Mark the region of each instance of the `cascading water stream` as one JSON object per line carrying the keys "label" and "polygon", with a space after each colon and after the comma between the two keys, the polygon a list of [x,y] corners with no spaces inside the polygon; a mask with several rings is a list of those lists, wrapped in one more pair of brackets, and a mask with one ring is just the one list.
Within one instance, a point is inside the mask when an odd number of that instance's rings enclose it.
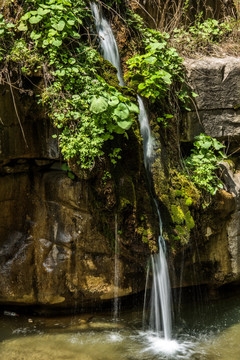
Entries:
{"label": "cascading water stream", "polygon": [[100,41],[100,45],[101,49],[104,59],[108,60],[117,70],[117,75],[121,86],[124,86],[124,82],[121,67],[119,53],[117,44],[110,25],[108,21],[104,18],[100,9],[98,5],[94,2],[90,2],[91,11],[92,11],[96,28]]}
{"label": "cascading water stream", "polygon": [[[171,290],[167,263],[166,258],[166,247],[164,239],[162,235],[162,222],[157,200],[154,199],[159,221],[159,237],[158,241],[159,245],[159,253],[151,256],[151,262],[153,278],[150,306],[150,328],[160,335],[162,330],[164,339],[169,340],[171,339],[172,326],[171,311]],[[143,140],[144,156],[144,162],[146,170],[150,173],[151,171],[151,166],[154,155],[154,139],[151,133],[147,112],[142,99],[138,95],[139,107],[140,111],[139,116],[140,129]]]}
{"label": "cascading water stream", "polygon": [[[171,339],[171,304],[170,300],[171,296],[168,269],[165,253],[166,251],[165,242],[162,236],[162,223],[160,213],[156,199],[154,199],[157,210],[159,221],[159,228],[160,232],[159,239],[159,253],[151,256],[151,260],[153,277],[153,283],[151,297],[150,320],[150,326],[159,336],[162,330],[164,339],[169,340]],[[120,85],[124,86],[124,82],[121,69],[120,60],[117,44],[110,25],[107,20],[103,17],[99,7],[96,3],[92,2],[90,4],[93,15],[97,32],[99,37],[101,50],[105,59],[109,60],[116,68]],[[140,108],[139,117],[140,129],[143,140],[144,154],[144,161],[145,167],[150,175],[151,170],[151,166],[154,155],[154,139],[151,133],[148,116],[142,98],[138,95],[139,110]],[[119,306],[118,301],[118,292],[117,290],[119,281],[117,272],[119,267],[119,251],[118,247],[117,236],[115,236],[115,266],[114,283],[115,287],[114,294],[114,318],[117,318]]]}
{"label": "cascading water stream", "polygon": [[[100,46],[104,59],[109,60],[117,70],[117,75],[120,85],[124,87],[124,82],[121,67],[119,53],[117,44],[110,25],[108,21],[103,17],[101,10],[97,4],[93,2],[90,2],[91,11],[93,15],[96,28],[100,41]],[[113,319],[116,321],[119,315],[120,304],[118,295],[119,279],[119,245],[117,229],[117,214],[115,214],[115,245],[114,268],[114,294],[113,315]]]}

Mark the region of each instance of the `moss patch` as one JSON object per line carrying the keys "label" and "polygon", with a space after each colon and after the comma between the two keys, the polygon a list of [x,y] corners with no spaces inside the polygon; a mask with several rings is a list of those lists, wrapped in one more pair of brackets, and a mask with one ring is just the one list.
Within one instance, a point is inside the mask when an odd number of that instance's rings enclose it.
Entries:
{"label": "moss patch", "polygon": [[161,154],[161,150],[158,150],[158,155],[153,165],[153,176],[155,192],[160,202],[163,211],[162,212],[168,222],[167,227],[167,236],[173,247],[176,242],[180,242],[182,245],[188,243],[191,231],[195,225],[193,214],[194,208],[199,206],[200,200],[200,194],[191,181],[189,181],[183,173],[175,169],[165,169],[163,166],[163,162]]}

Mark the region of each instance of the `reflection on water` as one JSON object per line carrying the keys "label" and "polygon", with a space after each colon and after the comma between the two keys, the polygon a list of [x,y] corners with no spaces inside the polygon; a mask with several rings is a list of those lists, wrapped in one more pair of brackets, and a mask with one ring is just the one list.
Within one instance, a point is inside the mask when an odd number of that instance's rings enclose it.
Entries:
{"label": "reflection on water", "polygon": [[165,340],[158,337],[152,332],[141,330],[141,312],[130,312],[122,314],[122,318],[117,323],[113,323],[110,317],[97,315],[51,318],[43,318],[35,317],[30,319],[24,316],[14,317],[0,316],[1,329],[0,336],[0,360],[47,360],[51,359],[62,360],[156,360],[240,360],[240,309],[239,300],[235,299],[209,305],[204,308],[202,314],[198,317],[192,312],[190,307],[183,312],[175,327],[174,340]]}

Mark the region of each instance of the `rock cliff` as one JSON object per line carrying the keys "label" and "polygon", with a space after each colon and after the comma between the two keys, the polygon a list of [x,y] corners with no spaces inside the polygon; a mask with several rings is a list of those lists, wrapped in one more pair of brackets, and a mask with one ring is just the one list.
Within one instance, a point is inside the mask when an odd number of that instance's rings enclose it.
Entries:
{"label": "rock cliff", "polygon": [[[181,281],[184,286],[199,284],[207,284],[212,287],[219,287],[227,283],[239,282],[240,276],[240,256],[239,247],[240,197],[239,138],[240,124],[239,109],[240,59],[232,57],[218,58],[206,57],[202,59],[189,59],[185,60],[189,83],[191,84],[193,91],[197,93],[196,103],[191,112],[185,114],[183,118],[182,135],[181,133],[183,147],[187,147],[186,142],[192,141],[195,136],[202,132],[216,138],[225,144],[228,157],[221,165],[221,176],[225,184],[225,189],[217,193],[210,207],[201,211],[197,217],[197,226],[192,233],[190,245],[175,257],[175,265],[179,269],[182,260]],[[178,277],[177,286],[179,286],[180,279]]]}
{"label": "rock cliff", "polygon": [[[141,240],[148,242],[154,241],[156,222],[146,184],[142,158],[141,143],[134,134],[130,134],[131,140],[131,155],[125,153],[115,172],[115,179],[103,179],[102,166],[89,180],[77,179],[71,180],[61,168],[62,164],[56,140],[52,138],[54,130],[48,118],[31,97],[14,92],[7,86],[2,86],[0,98],[0,196],[1,206],[0,229],[0,304],[39,305],[50,308],[71,308],[76,307],[84,309],[114,298],[116,292],[120,297],[133,294],[143,290],[145,281],[145,266],[149,251],[148,245]],[[115,249],[116,238],[119,243],[119,279],[117,290],[114,283]]]}

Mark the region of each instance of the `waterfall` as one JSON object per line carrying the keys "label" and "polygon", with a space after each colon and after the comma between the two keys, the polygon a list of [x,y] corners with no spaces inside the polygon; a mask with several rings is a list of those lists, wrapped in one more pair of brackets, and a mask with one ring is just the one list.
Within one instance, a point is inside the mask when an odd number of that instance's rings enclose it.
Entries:
{"label": "waterfall", "polygon": [[[151,260],[153,277],[153,283],[151,295],[150,322],[150,326],[159,336],[161,332],[163,332],[164,339],[169,340],[171,339],[171,295],[168,268],[166,258],[166,251],[165,242],[162,236],[162,223],[159,208],[156,199],[154,199],[159,219],[159,228],[160,232],[159,239],[159,253],[151,256]],[[116,68],[120,85],[124,86],[124,82],[121,69],[120,60],[117,44],[110,25],[107,20],[103,17],[99,7],[96,3],[92,2],[90,4],[93,15],[97,32],[99,37],[101,50],[105,59],[109,60]],[[140,111],[139,116],[140,129],[143,140],[144,154],[144,162],[146,170],[150,173],[152,161],[154,156],[154,139],[151,133],[147,112],[142,99],[139,95],[138,98],[139,107]],[[115,287],[114,294],[114,318],[116,318],[119,310],[118,297],[118,280],[119,254],[117,234],[115,234],[115,266],[114,283]],[[115,218],[115,231],[116,233],[116,216]],[[146,304],[146,295],[144,301]]]}
{"label": "waterfall", "polygon": [[149,121],[146,109],[142,99],[138,94],[137,99],[138,97],[139,111],[140,109],[139,115],[140,131],[143,139],[144,155],[144,162],[145,168],[149,170],[150,172],[150,167],[152,160],[154,152],[153,150],[154,146],[154,139],[152,136],[149,124]]}
{"label": "waterfall", "polygon": [[[119,53],[117,44],[110,25],[106,19],[104,18],[98,5],[94,2],[90,2],[91,11],[94,17],[95,26],[100,40],[100,44],[101,50],[103,54],[104,59],[109,60],[117,70],[117,75],[120,85],[124,87],[124,82],[121,67]],[[118,295],[119,281],[119,248],[118,233],[117,218],[117,214],[115,214],[115,244],[114,267],[114,292],[113,315],[113,319],[116,321],[119,315],[120,304]]]}
{"label": "waterfall", "polygon": [[100,41],[100,45],[101,49],[104,59],[108,60],[117,70],[117,75],[121,86],[124,86],[124,82],[122,73],[118,47],[110,25],[108,21],[104,18],[98,5],[94,2],[90,2],[91,11],[92,11],[96,28]]}
{"label": "waterfall", "polygon": [[[166,257],[166,247],[164,239],[162,235],[162,222],[159,208],[156,198],[154,201],[157,211],[159,222],[159,237],[158,241],[159,247],[159,253],[151,256],[151,260],[153,280],[150,305],[150,328],[156,332],[159,336],[162,331],[165,340],[171,340],[172,323],[171,314],[171,291],[168,268]],[[140,129],[143,140],[144,156],[144,162],[146,170],[150,173],[154,154],[154,139],[151,133],[147,112],[142,99],[138,95],[139,107],[140,111],[139,115]]]}

